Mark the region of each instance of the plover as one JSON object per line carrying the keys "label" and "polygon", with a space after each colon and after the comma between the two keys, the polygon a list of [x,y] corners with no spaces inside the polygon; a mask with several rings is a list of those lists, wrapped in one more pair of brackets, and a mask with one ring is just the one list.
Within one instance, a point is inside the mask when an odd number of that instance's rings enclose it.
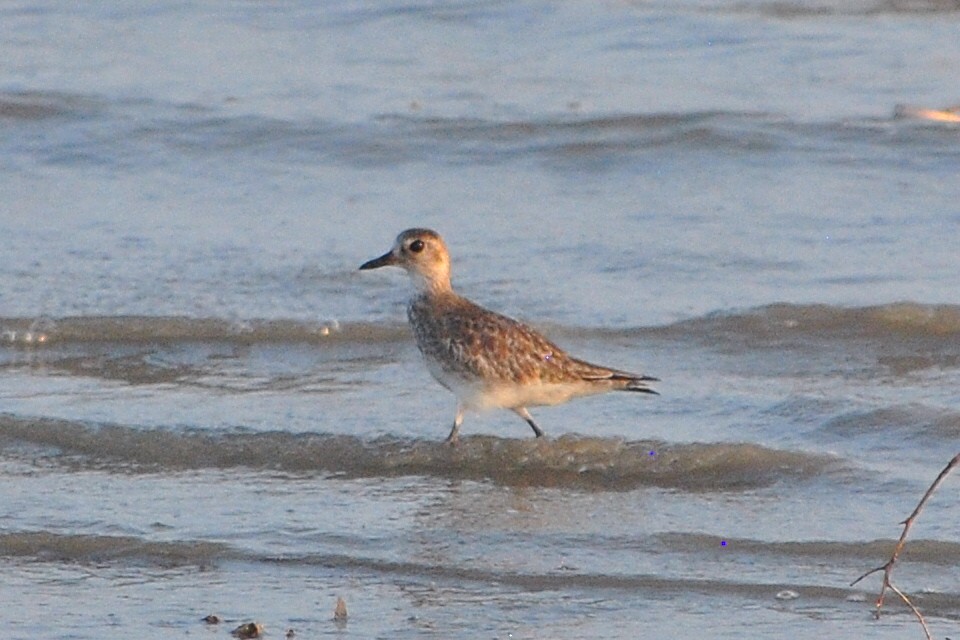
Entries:
{"label": "plover", "polygon": [[417,290],[408,307],[408,317],[419,349],[432,376],[458,398],[455,420],[446,441],[456,444],[465,411],[492,408],[508,408],[526,421],[538,437],[545,435],[526,407],[561,404],[573,398],[618,390],[657,394],[648,384],[659,379],[589,363],[571,356],[537,332],[518,321],[486,309],[457,294],[452,288],[450,278],[451,268],[448,250],[440,235],[430,229],[414,228],[401,232],[390,251],[360,266],[361,271],[390,266],[402,267],[409,274]]}

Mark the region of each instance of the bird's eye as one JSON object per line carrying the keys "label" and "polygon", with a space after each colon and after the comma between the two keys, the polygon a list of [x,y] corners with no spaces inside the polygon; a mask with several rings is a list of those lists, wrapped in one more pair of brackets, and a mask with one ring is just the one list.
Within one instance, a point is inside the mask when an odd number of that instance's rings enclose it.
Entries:
{"label": "bird's eye", "polygon": [[414,253],[419,253],[424,250],[425,245],[423,241],[418,239],[410,243],[409,250]]}

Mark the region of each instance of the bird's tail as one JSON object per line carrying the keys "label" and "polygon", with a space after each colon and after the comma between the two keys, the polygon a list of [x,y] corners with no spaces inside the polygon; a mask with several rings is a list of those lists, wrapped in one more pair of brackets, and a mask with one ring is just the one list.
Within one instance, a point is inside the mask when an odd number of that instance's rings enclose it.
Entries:
{"label": "bird's tail", "polygon": [[584,380],[595,381],[605,381],[610,383],[613,389],[618,390],[647,393],[659,395],[657,391],[651,388],[648,383],[659,382],[659,378],[619,370],[602,367],[582,361],[576,361],[581,367],[580,375]]}
{"label": "bird's tail", "polygon": [[641,375],[628,374],[617,372],[611,377],[611,380],[620,381],[624,383],[622,387],[618,387],[618,390],[647,393],[659,395],[657,391],[650,387],[648,383],[655,382],[659,382],[658,378],[649,376]]}

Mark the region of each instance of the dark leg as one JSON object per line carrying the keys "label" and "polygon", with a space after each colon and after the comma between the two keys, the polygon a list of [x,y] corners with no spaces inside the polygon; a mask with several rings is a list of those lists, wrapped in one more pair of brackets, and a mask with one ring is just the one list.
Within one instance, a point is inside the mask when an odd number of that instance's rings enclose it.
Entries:
{"label": "dark leg", "polygon": [[464,416],[464,408],[460,403],[458,405],[453,427],[446,440],[447,443],[451,445],[457,445],[459,438],[459,432]]}
{"label": "dark leg", "polygon": [[540,429],[530,414],[524,406],[511,409],[526,421],[534,431],[536,437],[539,438],[544,436],[544,432]]}

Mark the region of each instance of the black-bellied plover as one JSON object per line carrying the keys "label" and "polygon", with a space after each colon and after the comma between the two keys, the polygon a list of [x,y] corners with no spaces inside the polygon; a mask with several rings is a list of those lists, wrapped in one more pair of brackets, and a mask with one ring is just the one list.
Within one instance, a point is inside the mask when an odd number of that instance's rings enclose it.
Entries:
{"label": "black-bellied plover", "polygon": [[577,397],[603,393],[614,390],[655,393],[647,384],[659,379],[596,365],[574,358],[532,329],[513,319],[486,309],[455,293],[450,283],[450,258],[444,240],[433,230],[416,228],[403,231],[387,253],[360,266],[361,271],[395,265],[406,270],[418,290],[408,305],[408,318],[429,371],[438,382],[456,395],[458,402],[455,420],[447,441],[456,444],[465,411],[492,408],[508,408],[526,420],[538,438],[544,434],[528,411],[527,406],[556,405]]}

